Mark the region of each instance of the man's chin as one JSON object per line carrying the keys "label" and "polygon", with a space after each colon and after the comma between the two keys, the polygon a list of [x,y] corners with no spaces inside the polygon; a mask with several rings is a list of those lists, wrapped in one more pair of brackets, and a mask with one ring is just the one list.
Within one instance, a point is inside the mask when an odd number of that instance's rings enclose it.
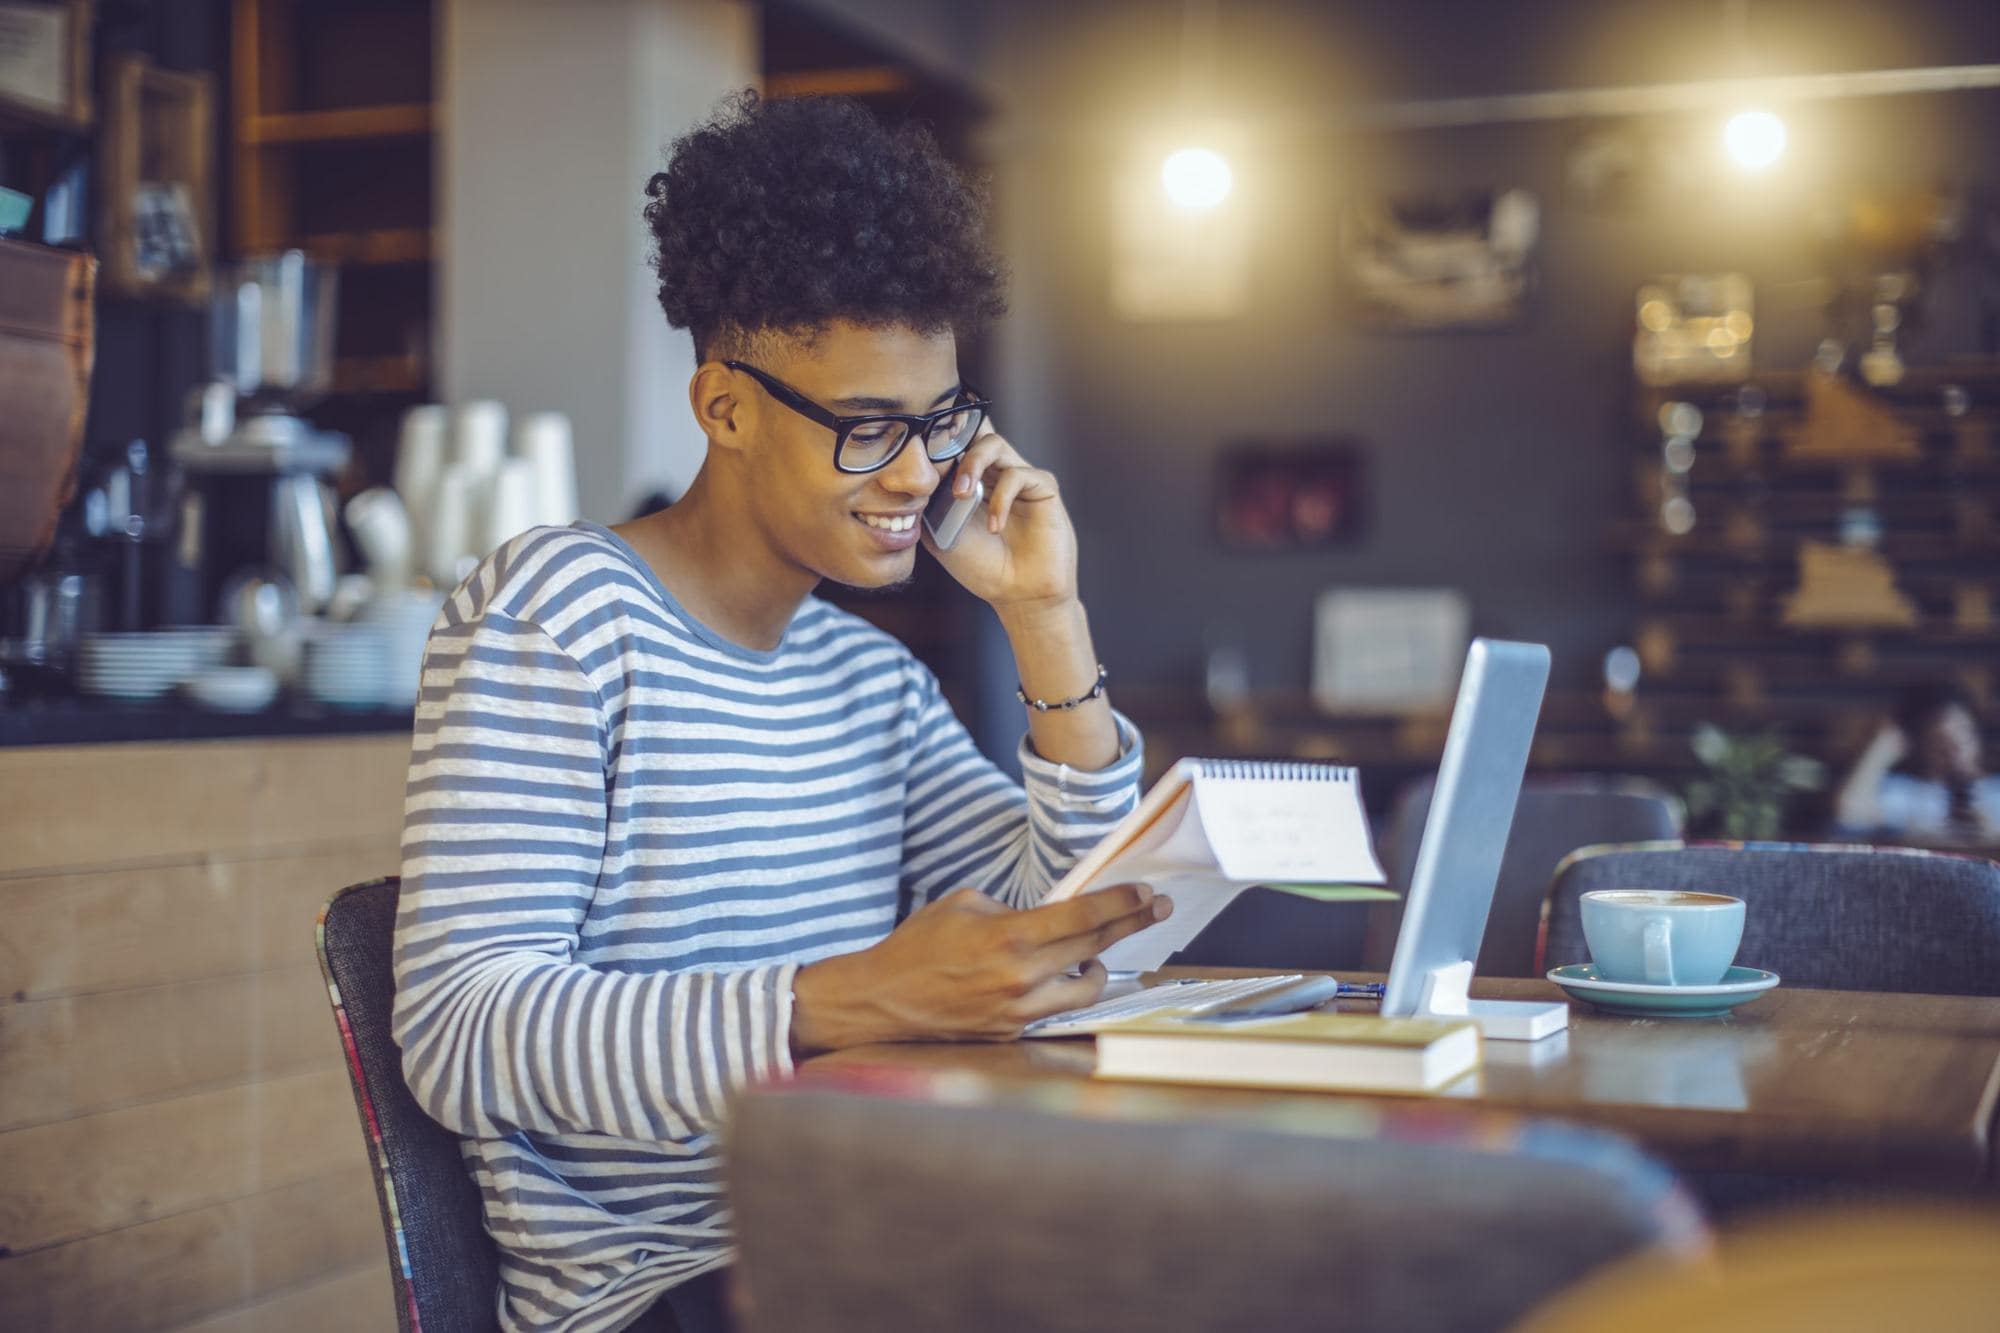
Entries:
{"label": "man's chin", "polygon": [[910,570],[886,582],[874,583],[850,582],[836,577],[828,576],[827,581],[844,593],[866,598],[884,598],[900,594],[909,588],[914,582],[914,564]]}

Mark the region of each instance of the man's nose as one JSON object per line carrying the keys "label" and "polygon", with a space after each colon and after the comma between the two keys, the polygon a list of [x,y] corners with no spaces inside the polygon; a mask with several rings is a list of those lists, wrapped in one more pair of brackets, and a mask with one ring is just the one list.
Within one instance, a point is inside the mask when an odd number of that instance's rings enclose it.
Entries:
{"label": "man's nose", "polygon": [[922,496],[930,494],[941,481],[940,469],[929,459],[922,437],[914,437],[908,441],[899,455],[881,474],[881,481],[885,488],[900,494]]}

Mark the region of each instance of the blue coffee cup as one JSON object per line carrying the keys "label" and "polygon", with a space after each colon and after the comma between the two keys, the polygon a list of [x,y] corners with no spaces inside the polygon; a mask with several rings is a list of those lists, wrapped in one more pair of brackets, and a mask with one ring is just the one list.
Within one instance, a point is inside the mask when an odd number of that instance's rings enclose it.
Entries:
{"label": "blue coffee cup", "polygon": [[1711,985],[1720,981],[1734,960],[1741,938],[1746,911],[1743,900],[1718,894],[1659,890],[1604,890],[1583,894],[1580,905],[1584,933],[1598,977],[1608,981],[1668,986]]}

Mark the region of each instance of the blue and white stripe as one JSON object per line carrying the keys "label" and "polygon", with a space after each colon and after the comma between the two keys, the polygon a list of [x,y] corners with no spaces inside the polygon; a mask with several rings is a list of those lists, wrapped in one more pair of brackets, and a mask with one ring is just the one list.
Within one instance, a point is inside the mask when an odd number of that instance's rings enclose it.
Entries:
{"label": "blue and white stripe", "polygon": [[687,615],[632,549],[607,529],[582,525],[528,532],[491,556],[445,606],[427,648],[409,779],[396,954],[395,1034],[418,1102],[461,1136],[502,1256],[501,1324],[507,1329],[619,1329],[670,1287],[731,1258],[716,1138],[728,1091],[745,1080],[788,1075],[792,980],[800,965],[876,943],[916,906],[962,884],[1026,907],[1135,804],[1141,756],[1122,718],[1126,754],[1108,770],[1084,774],[1022,750],[1026,792],[980,756],[925,669],[894,639],[817,599],[807,599],[774,652],[734,646]]}

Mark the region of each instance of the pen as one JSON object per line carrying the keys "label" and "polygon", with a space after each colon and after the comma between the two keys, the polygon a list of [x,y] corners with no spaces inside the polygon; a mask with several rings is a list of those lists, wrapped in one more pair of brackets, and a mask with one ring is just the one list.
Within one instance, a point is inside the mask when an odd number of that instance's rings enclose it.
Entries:
{"label": "pen", "polygon": [[[1351,983],[1343,981],[1337,983],[1335,998],[1379,998],[1385,993],[1386,983]],[[1144,973],[1134,970],[1110,969],[1107,973],[1108,983],[1137,982]],[[1171,985],[1193,984],[1197,979],[1183,978],[1160,984]]]}

